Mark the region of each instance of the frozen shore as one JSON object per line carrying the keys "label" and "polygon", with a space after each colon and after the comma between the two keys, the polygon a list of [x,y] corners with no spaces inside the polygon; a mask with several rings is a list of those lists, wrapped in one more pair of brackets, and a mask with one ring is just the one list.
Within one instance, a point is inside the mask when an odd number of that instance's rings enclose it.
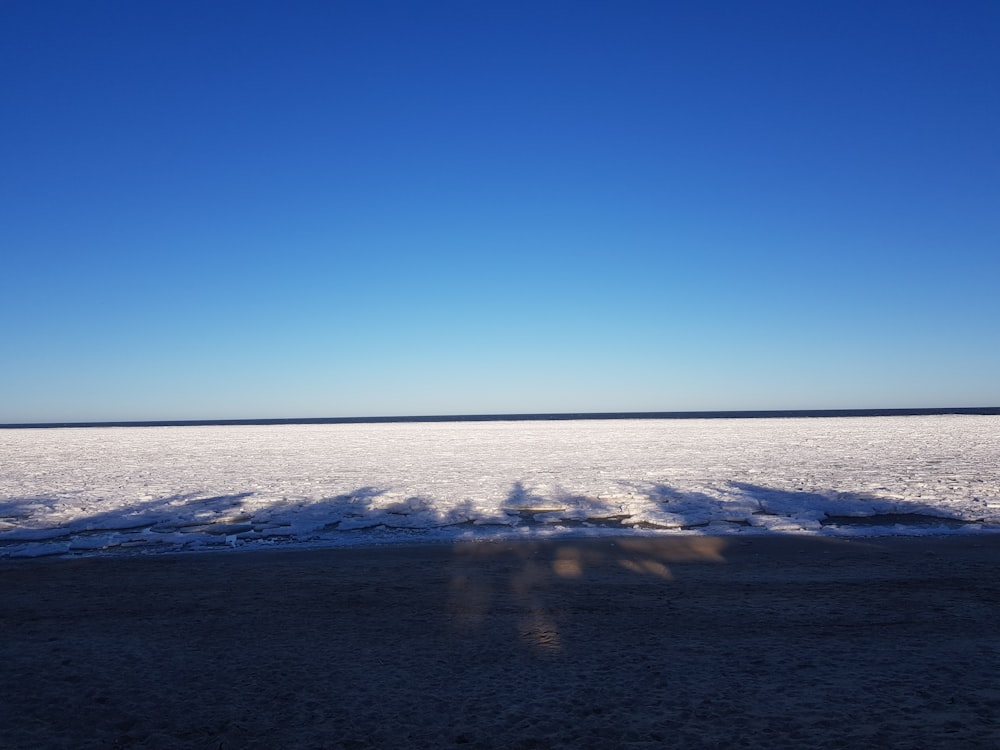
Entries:
{"label": "frozen shore", "polygon": [[477,539],[576,536],[705,534],[710,535],[813,534],[830,537],[986,533],[1000,529],[1000,415],[940,415],[895,417],[572,421],[96,428],[0,430],[0,558],[72,554],[136,554],[171,551],[288,546],[355,546]]}

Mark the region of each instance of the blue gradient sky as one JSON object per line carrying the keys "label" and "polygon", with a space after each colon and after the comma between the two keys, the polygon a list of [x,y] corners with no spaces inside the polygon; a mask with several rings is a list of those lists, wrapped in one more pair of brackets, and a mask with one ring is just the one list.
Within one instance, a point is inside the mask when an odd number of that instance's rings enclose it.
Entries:
{"label": "blue gradient sky", "polygon": [[0,4],[0,248],[0,422],[587,411],[958,406],[1000,405],[1000,4],[994,2],[177,2],[8,2]]}

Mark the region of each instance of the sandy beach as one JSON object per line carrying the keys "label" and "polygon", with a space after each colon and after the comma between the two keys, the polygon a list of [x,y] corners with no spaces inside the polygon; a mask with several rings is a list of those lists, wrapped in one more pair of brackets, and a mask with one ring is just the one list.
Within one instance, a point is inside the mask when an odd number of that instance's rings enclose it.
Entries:
{"label": "sandy beach", "polygon": [[0,562],[0,748],[47,748],[459,748],[982,748],[1000,745],[1000,536],[854,539],[791,537],[574,540],[355,549],[230,552],[113,558],[42,559]]}

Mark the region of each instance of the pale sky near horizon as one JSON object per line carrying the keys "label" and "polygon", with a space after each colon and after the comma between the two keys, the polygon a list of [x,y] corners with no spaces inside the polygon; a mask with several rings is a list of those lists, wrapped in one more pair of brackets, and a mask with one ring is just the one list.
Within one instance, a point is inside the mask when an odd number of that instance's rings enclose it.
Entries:
{"label": "pale sky near horizon", "polygon": [[1000,2],[500,2],[6,2],[0,4],[0,249],[0,423],[23,422],[501,413],[1000,406]]}

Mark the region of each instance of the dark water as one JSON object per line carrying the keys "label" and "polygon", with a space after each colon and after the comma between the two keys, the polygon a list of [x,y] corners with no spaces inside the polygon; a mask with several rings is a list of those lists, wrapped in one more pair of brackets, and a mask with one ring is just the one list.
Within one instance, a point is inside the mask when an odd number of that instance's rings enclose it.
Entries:
{"label": "dark water", "polygon": [[251,425],[322,424],[346,424],[424,422],[515,421],[603,420],[638,419],[691,419],[864,417],[938,415],[1000,415],[1000,407],[958,407],[952,408],[793,410],[653,412],[557,413],[451,415],[357,417],[279,418],[264,419],[178,420],[83,422],[1,424],[0,428],[12,429],[21,428],[98,427]]}

